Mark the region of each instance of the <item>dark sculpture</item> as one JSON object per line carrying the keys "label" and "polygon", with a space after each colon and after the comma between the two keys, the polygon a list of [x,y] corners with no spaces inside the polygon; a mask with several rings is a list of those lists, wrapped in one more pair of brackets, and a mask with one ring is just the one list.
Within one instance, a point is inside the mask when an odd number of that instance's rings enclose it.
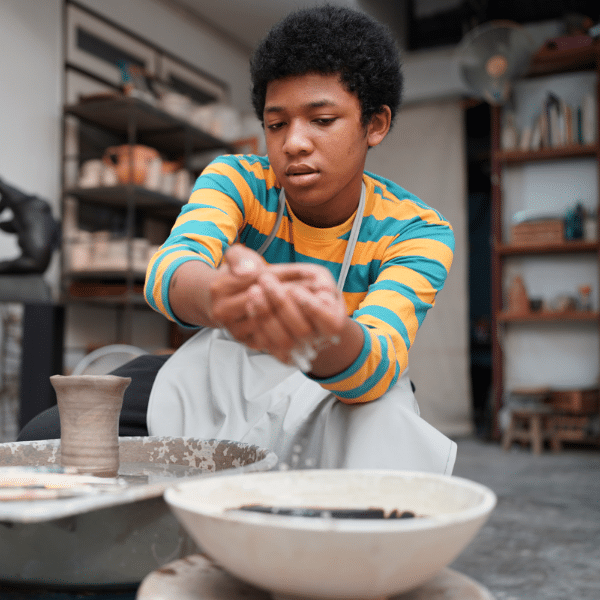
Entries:
{"label": "dark sculpture", "polygon": [[0,261],[0,274],[43,274],[48,267],[53,251],[57,248],[60,237],[60,224],[53,217],[50,206],[46,201],[34,196],[28,195],[8,185],[0,179],[0,215],[6,209],[10,209],[12,213],[12,219],[0,222],[0,229],[5,232],[18,235],[18,244],[22,252],[20,257],[10,260]]}

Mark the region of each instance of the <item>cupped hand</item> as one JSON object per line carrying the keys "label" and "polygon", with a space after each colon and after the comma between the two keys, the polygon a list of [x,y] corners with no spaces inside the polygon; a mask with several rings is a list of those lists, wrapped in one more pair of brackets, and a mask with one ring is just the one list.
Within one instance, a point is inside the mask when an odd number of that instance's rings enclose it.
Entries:
{"label": "cupped hand", "polygon": [[328,270],[317,265],[301,264],[287,264],[269,265],[255,252],[240,245],[234,245],[226,252],[224,264],[219,269],[220,273],[211,284],[211,317],[215,322],[229,330],[233,337],[251,348],[265,351],[287,364],[298,363],[298,356],[316,356],[317,351],[323,344],[335,339],[345,324],[346,308],[342,295],[337,291],[335,281]]}

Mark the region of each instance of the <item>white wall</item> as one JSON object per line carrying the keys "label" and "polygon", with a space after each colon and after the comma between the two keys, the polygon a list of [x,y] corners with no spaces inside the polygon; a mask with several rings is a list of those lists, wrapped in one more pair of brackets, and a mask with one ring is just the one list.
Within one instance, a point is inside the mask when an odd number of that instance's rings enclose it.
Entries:
{"label": "white wall", "polygon": [[448,435],[465,435],[471,432],[471,399],[469,378],[468,269],[468,235],[467,231],[465,141],[463,112],[458,101],[449,99],[433,102],[409,105],[400,110],[394,127],[382,144],[369,151],[367,169],[394,181],[419,197],[429,205],[437,209],[452,225],[456,243],[453,264],[445,285],[419,331],[409,354],[409,375],[416,387],[416,395],[423,418]]}
{"label": "white wall", "polygon": [[[0,5],[0,116],[0,178],[24,192],[38,195],[52,203],[55,216],[59,215],[60,166],[61,46],[61,0],[1,0]],[[0,232],[0,258],[9,259],[19,255],[16,237]],[[57,276],[56,255],[46,277],[55,280]]]}

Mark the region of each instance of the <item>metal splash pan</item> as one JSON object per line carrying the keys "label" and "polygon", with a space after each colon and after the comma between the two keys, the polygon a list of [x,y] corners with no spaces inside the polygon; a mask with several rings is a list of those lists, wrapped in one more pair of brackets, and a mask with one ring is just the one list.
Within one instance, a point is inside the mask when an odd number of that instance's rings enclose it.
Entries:
{"label": "metal splash pan", "polygon": [[[49,479],[68,476],[60,466],[60,441],[18,442],[0,444],[0,492],[11,488],[1,483],[17,476],[28,483],[26,498],[0,500],[0,581],[16,585],[41,585],[52,588],[107,588],[137,586],[145,575],[171,561],[186,556],[198,548],[172,514],[162,497],[167,487],[186,480],[229,472],[269,471],[277,464],[277,456],[270,450],[234,441],[170,437],[123,437],[119,439],[120,468],[117,478],[94,485],[87,479],[78,481],[75,490],[64,484],[48,484]],[[31,486],[37,476],[41,485]],[[46,493],[49,488],[61,493]]]}

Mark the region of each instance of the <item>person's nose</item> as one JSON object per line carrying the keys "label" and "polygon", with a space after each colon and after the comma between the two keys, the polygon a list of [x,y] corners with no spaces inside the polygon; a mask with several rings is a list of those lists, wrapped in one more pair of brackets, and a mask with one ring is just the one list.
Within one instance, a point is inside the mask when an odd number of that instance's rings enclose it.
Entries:
{"label": "person's nose", "polygon": [[292,121],[289,126],[286,135],[283,149],[285,153],[292,155],[305,153],[309,153],[312,148],[312,143],[309,129],[309,125],[298,121]]}

